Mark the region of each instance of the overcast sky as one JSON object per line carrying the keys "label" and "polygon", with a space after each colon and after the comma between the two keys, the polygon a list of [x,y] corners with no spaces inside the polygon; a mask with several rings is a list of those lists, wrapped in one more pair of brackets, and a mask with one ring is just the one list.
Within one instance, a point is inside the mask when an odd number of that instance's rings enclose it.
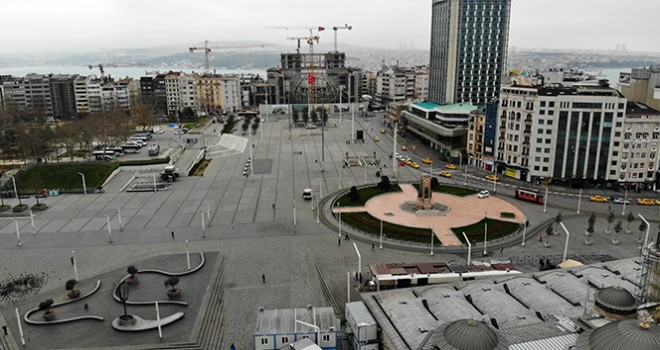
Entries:
{"label": "overcast sky", "polygon": [[[339,43],[395,49],[404,46],[428,50],[430,39],[431,0],[139,0],[0,0],[0,24],[3,28],[0,37],[0,54],[53,52],[58,51],[94,51],[105,48],[147,47],[161,45],[189,45],[207,40],[216,41],[251,40],[294,46],[294,42],[285,40],[286,36],[304,36],[304,31],[268,29],[267,26],[325,26],[328,30],[321,33],[321,42],[331,43],[333,39],[332,25],[353,25],[353,31],[339,30]],[[626,44],[629,51],[649,51],[660,52],[660,0],[513,0],[510,33],[510,46],[529,48],[579,48],[614,49],[616,43]]]}

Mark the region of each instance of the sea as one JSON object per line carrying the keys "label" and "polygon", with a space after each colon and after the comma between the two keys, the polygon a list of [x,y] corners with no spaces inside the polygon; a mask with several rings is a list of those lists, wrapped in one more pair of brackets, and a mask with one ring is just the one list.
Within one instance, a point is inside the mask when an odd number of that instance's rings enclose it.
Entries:
{"label": "sea", "polygon": [[[98,67],[92,67],[91,69],[87,66],[31,66],[27,67],[0,67],[0,75],[9,75],[21,77],[31,73],[44,74],[77,74],[85,76],[94,74],[99,76],[100,74]],[[171,71],[179,71],[189,73],[203,73],[202,69],[181,68],[173,67],[113,67],[104,67],[105,75],[109,75],[117,79],[126,77],[137,78],[156,72],[165,73]],[[247,70],[241,69],[212,69],[213,72],[219,74],[242,74],[246,75],[249,74],[258,75],[265,79],[266,75],[266,70],[251,69]]]}

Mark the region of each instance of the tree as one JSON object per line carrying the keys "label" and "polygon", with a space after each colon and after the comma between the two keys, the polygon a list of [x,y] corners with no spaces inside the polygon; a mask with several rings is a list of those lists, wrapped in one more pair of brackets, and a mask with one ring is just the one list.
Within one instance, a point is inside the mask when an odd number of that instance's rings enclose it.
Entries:
{"label": "tree", "polygon": [[186,107],[181,111],[180,115],[182,118],[183,119],[188,121],[193,120],[196,114],[194,110],[190,107]]}
{"label": "tree", "polygon": [[554,220],[555,226],[554,234],[558,234],[558,227],[562,220],[561,212],[558,212],[557,215]]}
{"label": "tree", "polygon": [[360,195],[356,186],[352,186],[348,195],[349,200],[352,202],[359,202],[360,200]]}
{"label": "tree", "polygon": [[621,232],[622,228],[622,221],[620,220],[618,220],[615,225],[614,228],[615,234],[612,240],[612,244],[616,245],[617,244],[619,243],[618,238],[618,234]]}
{"label": "tree", "polygon": [[122,283],[116,290],[118,298],[119,298],[122,303],[123,307],[124,314],[119,317],[124,320],[128,320],[132,319],[132,316],[127,314],[127,312],[126,303],[129,298],[129,289],[127,284]]}
{"label": "tree", "polygon": [[630,211],[626,217],[627,224],[626,233],[631,233],[631,229],[630,228],[631,224],[634,220],[635,218],[631,211]]}
{"label": "tree", "polygon": [[381,190],[386,191],[392,188],[390,187],[392,186],[388,177],[386,176],[381,176],[381,180],[378,184],[378,186]]}
{"label": "tree", "polygon": [[607,228],[606,233],[610,233],[611,231],[611,225],[615,220],[615,216],[613,212],[610,212],[607,218],[608,224],[608,230]]}
{"label": "tree", "polygon": [[243,132],[243,134],[246,134],[250,126],[250,122],[247,120],[245,120],[243,124],[242,123],[241,128]]}
{"label": "tree", "polygon": [[165,280],[165,284],[166,286],[170,286],[170,290],[173,291],[175,291],[175,287],[179,282],[179,278],[174,276],[173,276],[171,277],[170,277]]}
{"label": "tree", "polygon": [[258,118],[255,118],[251,126],[253,135],[257,135],[256,134],[261,122],[260,118],[256,117]]}
{"label": "tree", "polygon": [[54,302],[53,298],[49,298],[39,303],[39,307],[38,305],[39,310],[40,310],[44,311],[43,315],[44,319],[49,320],[54,316],[54,312],[51,308]]}
{"label": "tree", "polygon": [[136,103],[131,109],[130,113],[132,118],[135,125],[142,126],[143,131],[149,126],[153,125],[153,115],[154,113],[152,107],[144,103]]}
{"label": "tree", "polygon": [[75,285],[76,285],[78,281],[74,279],[70,279],[66,281],[65,288],[68,292],[67,295],[71,298],[76,298],[80,295],[80,291],[75,289]]}
{"label": "tree", "polygon": [[588,225],[587,232],[589,232],[589,234],[593,234],[594,232],[596,217],[595,212],[592,212],[588,220]]}
{"label": "tree", "polygon": [[436,177],[432,177],[431,180],[431,188],[433,189],[438,188],[439,184],[439,182],[437,178]]}
{"label": "tree", "polygon": [[637,242],[640,243],[642,242],[642,238],[641,238],[643,233],[647,230],[647,227],[646,222],[645,222],[642,220],[638,229],[640,233],[639,232],[639,236]]}

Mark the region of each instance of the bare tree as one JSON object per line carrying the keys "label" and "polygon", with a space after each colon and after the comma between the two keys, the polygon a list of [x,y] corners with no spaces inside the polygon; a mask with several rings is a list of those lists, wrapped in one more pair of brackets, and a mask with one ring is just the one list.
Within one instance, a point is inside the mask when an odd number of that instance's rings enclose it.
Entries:
{"label": "bare tree", "polygon": [[138,103],[132,107],[130,113],[134,124],[138,126],[142,126],[143,131],[149,126],[153,125],[153,114],[154,114],[153,110],[149,105],[142,103]]}

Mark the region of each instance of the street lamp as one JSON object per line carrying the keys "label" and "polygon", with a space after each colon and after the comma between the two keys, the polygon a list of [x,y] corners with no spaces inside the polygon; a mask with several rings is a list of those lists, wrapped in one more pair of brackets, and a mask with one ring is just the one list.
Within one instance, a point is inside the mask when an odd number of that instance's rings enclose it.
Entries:
{"label": "street lamp", "polygon": [[579,214],[580,212],[581,205],[582,193],[583,190],[581,189],[579,190],[578,203],[577,212],[575,213]]}
{"label": "street lamp", "polygon": [[6,174],[12,179],[15,195],[19,202],[19,206],[21,206],[22,205],[20,197],[18,193],[17,188],[15,177],[12,175]]}
{"label": "street lamp", "polygon": [[544,198],[544,203],[543,212],[546,213],[547,209],[548,190],[548,187],[546,187]]}
{"label": "street lamp", "polygon": [[383,221],[381,218],[380,223],[380,242],[379,249],[382,250],[383,248]]}
{"label": "street lamp", "polygon": [[22,245],[21,239],[20,236],[20,232],[18,224],[18,220],[14,218],[11,218],[14,220],[16,232],[18,242],[18,246],[21,247]]}
{"label": "street lamp", "polygon": [[560,225],[565,232],[566,233],[566,237],[564,249],[562,262],[565,261],[566,261],[567,255],[568,244],[570,236],[570,234],[563,223],[564,222],[560,222]]}
{"label": "street lamp", "polygon": [[464,238],[468,245],[468,252],[467,261],[467,265],[470,265],[471,263],[471,244],[468,238],[465,233],[466,232],[462,232]]}
{"label": "street lamp", "polygon": [[360,275],[361,277],[361,255],[359,251],[355,242],[353,242],[354,247],[357,255],[358,257],[358,279]]}
{"label": "street lamp", "polygon": [[85,176],[83,173],[79,172],[77,173],[82,177],[83,189],[85,196],[87,193],[87,192]]}
{"label": "street lamp", "polygon": [[642,248],[643,250],[645,246],[646,247],[648,241],[648,237],[650,232],[650,225],[648,221],[640,214],[637,215],[645,222],[646,226],[646,232],[644,242]]}
{"label": "street lamp", "polygon": [[341,238],[341,228],[342,224],[341,215],[341,211],[339,211],[340,204],[337,201],[336,206],[339,220],[338,233],[338,237]]}
{"label": "street lamp", "polygon": [[110,222],[110,219],[108,215],[106,215],[107,228],[109,236],[109,243],[113,243],[112,237],[111,233],[112,234]]}

